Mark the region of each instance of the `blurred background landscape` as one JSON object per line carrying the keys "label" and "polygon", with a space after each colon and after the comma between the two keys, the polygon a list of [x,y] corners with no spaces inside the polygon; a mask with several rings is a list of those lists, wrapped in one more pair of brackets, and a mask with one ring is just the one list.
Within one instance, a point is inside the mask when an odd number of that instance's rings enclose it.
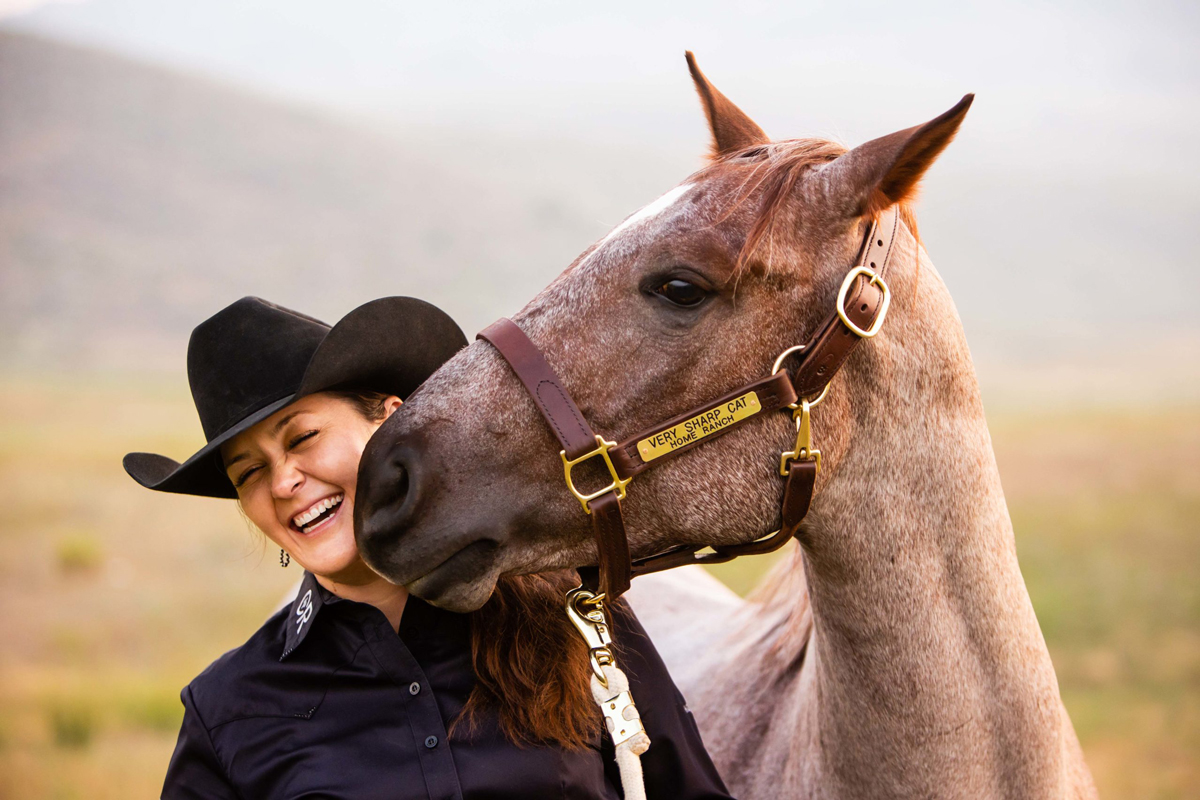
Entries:
{"label": "blurred background landscape", "polygon": [[[296,580],[228,502],[148,493],[123,474],[119,458],[132,449],[186,456],[204,443],[183,371],[187,337],[193,325],[240,296],[255,294],[333,322],[362,302],[391,293],[421,296],[446,308],[469,334],[521,306],[596,238],[701,165],[708,134],[682,59],[690,47],[713,82],[777,137],[827,135],[851,145],[934,117],[970,90],[978,97],[961,134],[929,174],[918,210],[924,242],[956,300],[975,357],[1025,577],[1077,731],[1104,797],[1200,797],[1200,324],[1196,311],[1200,159],[1193,138],[1200,125],[1200,11],[1185,3],[1013,5],[987,13],[940,3],[883,12],[852,3],[780,10],[749,3],[734,19],[717,3],[576,10],[545,3],[410,8],[387,2],[88,0],[70,3],[0,0],[0,504],[0,799],[156,797],[181,717],[178,690],[221,652],[244,641]],[[745,592],[766,565],[761,557],[720,568],[721,578]]]}

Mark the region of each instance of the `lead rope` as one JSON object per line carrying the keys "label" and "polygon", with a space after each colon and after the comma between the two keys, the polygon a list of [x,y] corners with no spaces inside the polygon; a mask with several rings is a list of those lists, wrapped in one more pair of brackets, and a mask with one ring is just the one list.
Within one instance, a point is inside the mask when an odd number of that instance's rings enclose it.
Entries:
{"label": "lead rope", "polygon": [[631,695],[627,676],[617,665],[612,650],[610,629],[603,608],[604,594],[597,595],[580,586],[567,594],[566,609],[569,618],[588,646],[592,673],[590,680],[592,695],[603,715],[605,726],[612,740],[622,788],[626,800],[646,800],[640,757],[651,744]]}

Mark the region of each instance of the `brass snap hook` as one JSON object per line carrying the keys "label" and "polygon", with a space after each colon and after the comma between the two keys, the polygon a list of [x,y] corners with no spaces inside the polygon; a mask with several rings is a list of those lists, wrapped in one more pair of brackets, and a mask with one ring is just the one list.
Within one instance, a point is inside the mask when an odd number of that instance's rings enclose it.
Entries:
{"label": "brass snap hook", "polygon": [[[566,600],[566,609],[569,619],[587,644],[591,666],[594,674],[603,686],[608,687],[607,679],[601,667],[616,664],[611,649],[612,639],[601,601],[602,594],[598,596],[580,586],[568,593]],[[592,605],[590,610],[582,610],[581,605]]]}
{"label": "brass snap hook", "polygon": [[793,451],[786,451],[781,454],[780,469],[781,476],[787,476],[790,462],[795,461],[815,461],[818,474],[821,463],[821,452],[813,447],[810,409],[816,403],[811,403],[807,400],[801,398],[799,406],[793,414],[796,424],[797,433],[795,445]]}

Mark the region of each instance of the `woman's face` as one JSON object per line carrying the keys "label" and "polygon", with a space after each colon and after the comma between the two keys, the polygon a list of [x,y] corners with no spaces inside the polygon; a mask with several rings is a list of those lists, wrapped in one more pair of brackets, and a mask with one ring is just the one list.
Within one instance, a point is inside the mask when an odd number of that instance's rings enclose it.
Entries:
{"label": "woman's face", "polygon": [[[299,399],[225,443],[220,450],[226,472],[236,488],[243,511],[266,536],[290,554],[306,570],[341,583],[358,583],[370,572],[358,556],[353,529],[353,506],[359,461],[367,441],[382,422],[367,419],[350,400],[328,393],[318,393]],[[402,402],[394,396],[387,398],[383,406],[388,415]]]}

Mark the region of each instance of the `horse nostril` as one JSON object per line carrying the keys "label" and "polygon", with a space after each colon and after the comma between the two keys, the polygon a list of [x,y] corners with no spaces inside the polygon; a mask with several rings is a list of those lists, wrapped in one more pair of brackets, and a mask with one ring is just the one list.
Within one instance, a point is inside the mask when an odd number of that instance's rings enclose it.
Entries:
{"label": "horse nostril", "polygon": [[403,442],[384,442],[372,439],[364,451],[359,467],[355,504],[354,523],[356,541],[361,555],[371,565],[386,563],[390,552],[413,517],[417,505],[420,469],[418,455],[411,446]]}
{"label": "horse nostril", "polygon": [[407,496],[409,481],[409,471],[399,464],[397,467],[399,473],[395,482],[395,496],[401,503]]}
{"label": "horse nostril", "polygon": [[375,489],[370,500],[374,511],[373,516],[379,516],[380,512],[393,512],[388,514],[392,522],[398,522],[394,512],[404,507],[408,493],[410,478],[410,473],[402,459],[395,459],[371,479]]}

